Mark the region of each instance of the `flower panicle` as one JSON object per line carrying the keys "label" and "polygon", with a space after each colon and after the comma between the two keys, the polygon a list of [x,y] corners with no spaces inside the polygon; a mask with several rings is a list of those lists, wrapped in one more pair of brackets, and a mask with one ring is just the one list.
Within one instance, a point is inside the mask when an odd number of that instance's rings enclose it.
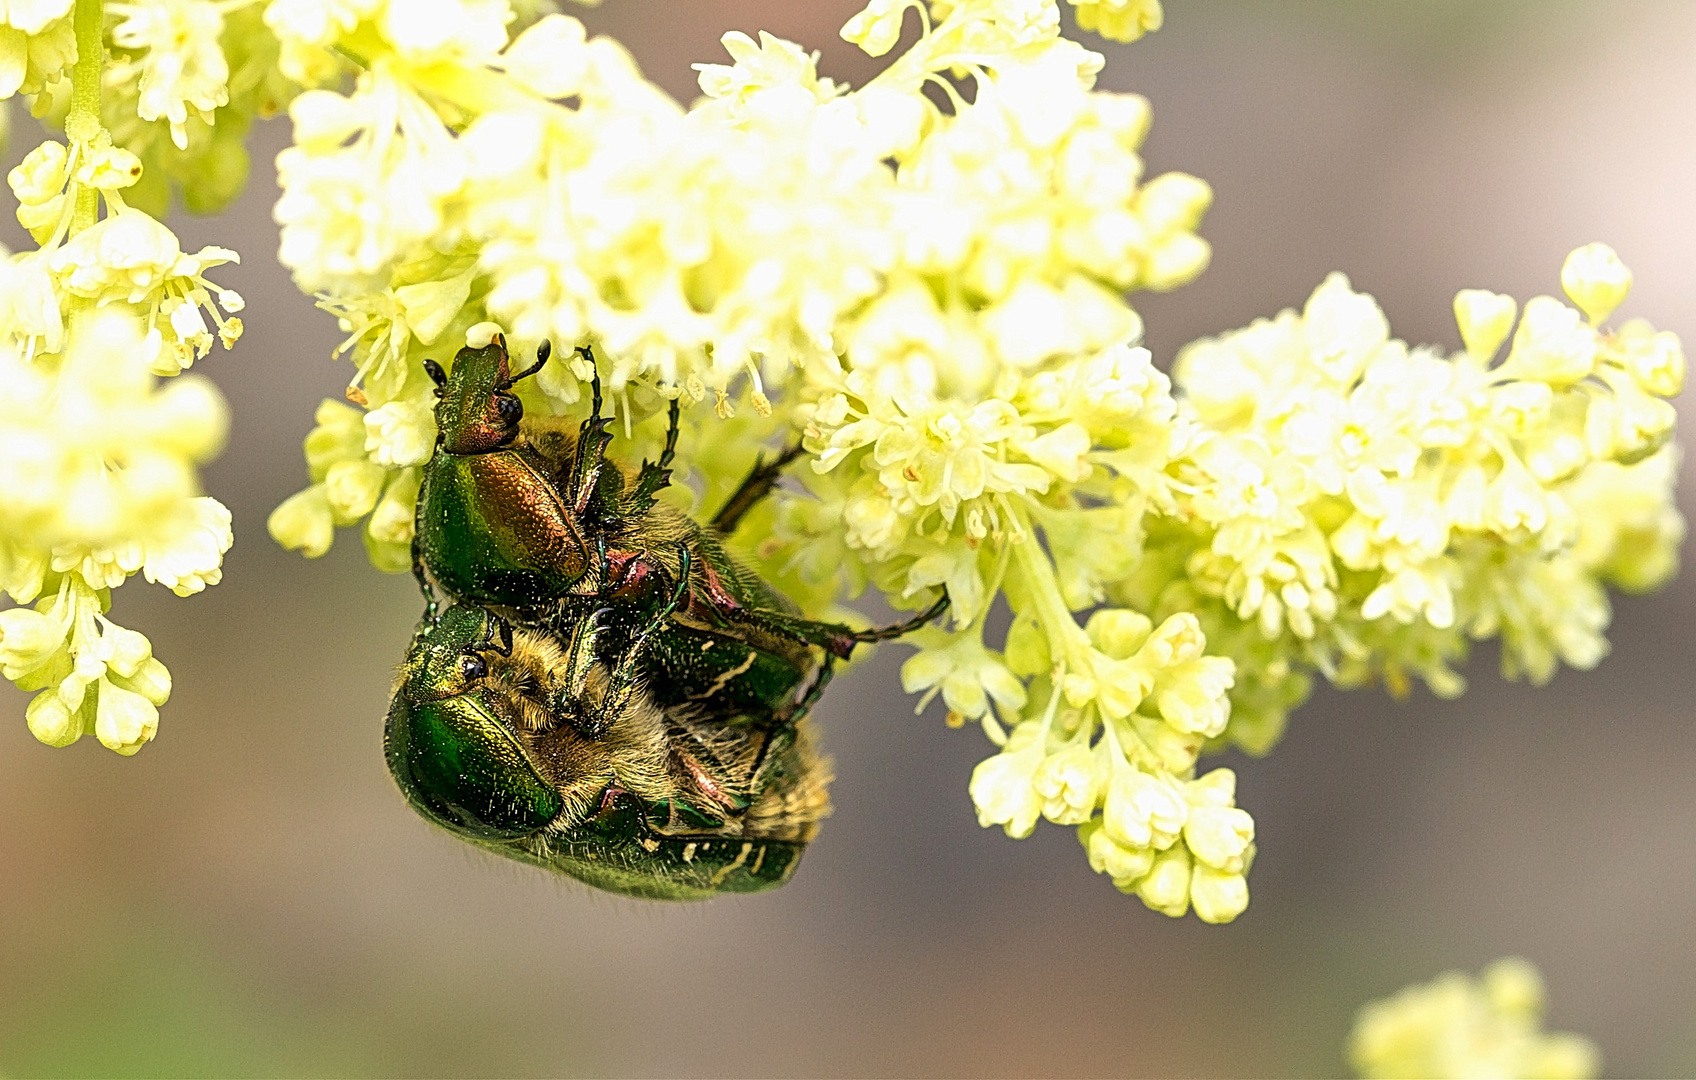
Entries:
{"label": "flower panicle", "polygon": [[[945,584],[955,601],[956,626],[916,636],[902,675],[907,690],[943,698],[952,721],[978,720],[1000,750],[974,773],[970,789],[983,823],[1027,836],[1041,819],[1078,826],[1093,866],[1158,910],[1222,921],[1241,911],[1254,830],[1223,770],[1201,771],[1200,755],[1228,746],[1266,753],[1318,675],[1344,686],[1380,681],[1402,693],[1415,677],[1450,695],[1471,640],[1500,637],[1505,674],[1545,681],[1559,664],[1589,668],[1606,653],[1607,587],[1644,591],[1670,577],[1684,525],[1673,503],[1672,397],[1682,387],[1684,359],[1679,339],[1638,319],[1606,325],[1627,275],[1611,252],[1594,247],[1576,253],[1563,275],[1575,309],[1546,296],[1521,306],[1499,295],[1465,290],[1455,303],[1463,350],[1449,355],[1393,340],[1378,304],[1333,274],[1303,307],[1184,349],[1168,382],[1143,350],[1124,347],[1026,372],[1002,370],[984,396],[927,394],[858,364],[815,392],[805,431],[814,462],[807,495],[780,493],[787,506],[806,505],[824,528],[788,542],[833,545],[891,597]],[[1004,596],[1013,620],[999,643],[986,638],[986,612]]]}
{"label": "flower panicle", "polygon": [[[303,288],[322,294],[349,331],[358,401],[382,420],[358,464],[350,447],[333,493],[322,476],[272,517],[273,535],[289,546],[320,553],[335,527],[366,519],[366,540],[380,566],[398,568],[399,512],[374,529],[369,514],[401,471],[418,463],[395,449],[431,434],[423,356],[442,362],[470,327],[491,319],[526,350],[543,340],[595,344],[617,404],[639,409],[680,394],[729,416],[744,391],[757,413],[770,410],[766,385],[803,385],[841,370],[840,355],[929,393],[984,392],[995,370],[1094,354],[1141,332],[1125,290],[1170,288],[1200,273],[1210,253],[1194,232],[1211,197],[1204,182],[1176,173],[1141,182],[1148,106],[1141,98],[1091,89],[1100,58],[1061,38],[1055,2],[932,5],[928,33],[886,74],[855,90],[818,76],[814,56],[770,34],[725,36],[730,63],[697,65],[705,99],[685,111],[645,81],[624,49],[561,14],[509,26],[497,5],[444,5],[429,18],[376,1],[345,17],[303,0],[266,9],[287,72],[309,87],[291,105],[297,142],[280,156],[282,257]],[[579,399],[581,375],[562,348],[525,391],[527,407],[559,414]],[[977,101],[941,109],[923,93],[936,74],[956,68],[968,52]],[[331,89],[348,56],[362,67],[351,94]],[[1077,433],[1063,432],[1048,453],[1066,455]],[[1058,340],[1032,327],[1071,328]]]}
{"label": "flower panicle", "polygon": [[[14,80],[0,78],[0,98],[22,91],[61,102],[67,141],[43,141],[8,176],[20,221],[40,247],[0,257],[0,452],[9,465],[0,476],[0,590],[21,606],[0,611],[0,674],[35,694],[26,712],[31,731],[44,742],[63,746],[89,733],[118,753],[132,754],[153,737],[172,681],[145,637],[106,618],[111,591],[137,573],[186,597],[219,582],[232,537],[230,512],[199,489],[197,468],[219,454],[228,428],[227,408],[211,382],[184,372],[219,342],[229,349],[242,335],[242,297],[211,280],[214,268],[239,261],[235,252],[214,246],[186,253],[171,230],[133,202],[151,183],[145,140],[123,141],[154,117],[134,113],[114,131],[102,122],[113,102],[102,76],[107,32],[163,65],[141,79],[143,97],[158,103],[173,99],[157,72],[198,77],[164,52],[217,49],[215,28],[198,18],[224,6],[192,0],[110,5],[119,22],[107,27],[87,4],[15,5],[0,30],[0,54],[11,48]],[[51,54],[63,62],[50,70],[36,61]],[[181,15],[187,23],[157,23]]]}
{"label": "flower panicle", "polygon": [[[292,101],[295,142],[279,159],[283,262],[341,320],[355,372],[346,404],[326,401],[305,444],[311,484],[271,515],[272,535],[309,555],[326,551],[337,527],[360,525],[375,564],[404,571],[419,476],[436,436],[424,358],[443,364],[499,327],[523,353],[551,339],[555,357],[517,389],[529,411],[560,416],[577,404],[589,369],[565,344],[593,346],[626,435],[651,440],[662,400],[714,406],[685,411],[698,481],[716,491],[761,441],[801,437],[810,468],[757,512],[759,569],[820,611],[871,584],[897,605],[920,606],[946,588],[953,624],[918,635],[902,681],[999,746],[970,784],[983,821],[1025,836],[1043,819],[1077,827],[1093,866],[1158,910],[1224,922],[1244,909],[1254,830],[1227,770],[1202,771],[1200,756],[1230,746],[1264,754],[1316,680],[1458,693],[1469,643],[1498,636],[1507,674],[1543,682],[1561,665],[1591,667],[1606,653],[1607,588],[1652,589],[1672,573],[1683,524],[1672,504],[1672,397],[1685,373],[1679,340],[1638,320],[1610,324],[1632,279],[1600,244],[1575,251],[1559,277],[1570,303],[1466,290],[1454,302],[1461,349],[1414,348],[1394,338],[1378,304],[1333,274],[1301,308],[1189,346],[1166,376],[1143,348],[1134,292],[1178,287],[1204,269],[1211,251],[1198,233],[1212,190],[1186,174],[1145,175],[1146,100],[1094,88],[1103,57],[1061,37],[1056,0],[871,0],[842,33],[889,65],[860,88],[819,76],[815,56],[775,36],[726,35],[727,63],[698,65],[703,100],[686,110],[647,82],[624,49],[562,14],[513,23],[504,5],[440,4],[427,19],[386,0],[341,6],[294,0],[265,9],[284,70],[308,89]],[[1160,24],[1154,0],[1073,0],[1078,25],[1125,41]],[[986,632],[1001,600],[1012,616],[1004,638]]]}

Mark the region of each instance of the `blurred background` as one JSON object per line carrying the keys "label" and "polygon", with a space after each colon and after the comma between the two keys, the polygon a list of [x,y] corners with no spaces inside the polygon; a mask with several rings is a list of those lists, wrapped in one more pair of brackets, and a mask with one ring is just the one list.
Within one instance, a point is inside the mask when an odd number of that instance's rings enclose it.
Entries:
{"label": "blurred background", "polygon": [[[1343,1072],[1342,1045],[1356,1006],[1414,980],[1517,952],[1542,967],[1552,994],[1551,1026],[1596,1038],[1614,1075],[1696,1075],[1696,724],[1691,723],[1696,576],[1616,607],[1611,658],[1540,689],[1502,684],[1486,648],[1460,701],[1321,692],[1269,759],[1228,758],[1260,830],[1251,909],[1225,928],[1155,915],[1090,871],[1071,830],[1045,826],[1023,843],[978,828],[965,787],[984,737],[914,715],[895,674],[905,650],[891,645],[827,694],[817,714],[836,765],[835,812],[793,883],[774,894],[679,907],[620,900],[475,852],[406,810],[385,771],[379,741],[391,680],[419,608],[411,580],[375,574],[351,533],[321,562],[279,551],[264,532],[267,512],[306,481],[300,445],[320,397],[339,397],[352,369],[329,358],[338,333],[276,266],[271,160],[288,132],[276,122],[258,131],[252,187],[231,219],[172,221],[187,246],[226,244],[245,258],[218,278],[248,297],[246,338],[202,364],[233,405],[233,441],[205,482],[236,514],[224,583],[187,601],[139,581],[117,593],[115,617],[148,634],[177,681],[156,742],[128,761],[87,740],[65,751],[36,744],[22,721],[25,696],[0,683],[0,1074],[1319,1075]],[[1380,299],[1399,337],[1459,346],[1449,307],[1457,287],[1555,293],[1565,252],[1598,238],[1614,245],[1639,282],[1622,313],[1696,340],[1696,4],[1670,2],[1171,2],[1161,32],[1108,54],[1102,85],[1152,99],[1148,168],[1200,174],[1218,194],[1202,230],[1217,254],[1198,283],[1139,303],[1159,363],[1190,339],[1298,305],[1332,268]],[[719,61],[721,32],[765,29],[822,50],[824,73],[859,84],[875,67],[835,34],[858,0],[616,0],[582,17],[628,44],[652,77],[685,99],[695,94],[691,61]],[[36,141],[30,120],[18,118],[7,165]]]}

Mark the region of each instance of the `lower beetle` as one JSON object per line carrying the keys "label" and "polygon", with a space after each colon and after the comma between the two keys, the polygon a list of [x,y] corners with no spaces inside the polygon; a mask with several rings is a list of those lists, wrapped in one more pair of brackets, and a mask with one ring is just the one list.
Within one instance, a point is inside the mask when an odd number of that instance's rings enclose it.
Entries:
{"label": "lower beetle", "polygon": [[[786,718],[765,712],[711,719],[687,707],[662,707],[641,687],[619,687],[608,668],[576,642],[542,631],[513,627],[478,607],[461,605],[422,625],[402,667],[387,720],[384,745],[389,769],[408,802],[423,816],[480,847],[573,876],[595,887],[632,896],[659,899],[700,899],[720,893],[764,891],[787,882],[828,807],[828,768],[812,747],[804,712],[815,691]],[[590,709],[612,713],[597,739],[584,737],[574,716]]]}

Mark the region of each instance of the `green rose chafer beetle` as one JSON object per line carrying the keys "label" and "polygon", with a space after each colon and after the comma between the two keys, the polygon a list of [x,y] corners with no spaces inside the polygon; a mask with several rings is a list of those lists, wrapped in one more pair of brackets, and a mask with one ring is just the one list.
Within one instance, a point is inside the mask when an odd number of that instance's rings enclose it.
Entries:
{"label": "green rose chafer beetle", "polygon": [[[459,350],[450,375],[431,360],[424,364],[438,391],[436,451],[424,468],[415,522],[413,569],[434,613],[433,580],[458,601],[489,608],[504,619],[582,640],[589,653],[608,667],[616,702],[642,682],[661,708],[688,706],[722,718],[763,711],[780,716],[829,678],[834,659],[847,657],[857,643],[891,639],[929,621],[947,608],[946,595],[917,617],[896,625],[867,631],[802,618],[790,603],[729,555],[720,541],[775,484],[796,449],[755,468],[707,527],[654,499],[667,484],[677,436],[678,406],[673,401],[665,449],[658,461],[627,470],[605,460],[609,419],[602,416],[599,377],[592,379],[591,414],[580,426],[527,419],[512,386],[549,360],[545,343],[534,366],[512,374],[504,339],[496,334],[485,346]],[[616,710],[590,710],[578,719],[581,732],[594,736],[613,720]],[[681,584],[683,602],[669,605],[667,597]],[[670,614],[656,625],[653,614],[668,605]],[[594,367],[588,348],[578,351]]]}
{"label": "green rose chafer beetle", "polygon": [[643,690],[627,694],[597,739],[580,734],[573,713],[601,706],[613,691],[607,667],[583,654],[580,645],[537,630],[512,627],[478,607],[454,606],[420,628],[401,671],[387,720],[384,745],[390,771],[409,803],[425,817],[482,848],[573,876],[601,889],[653,899],[699,899],[726,892],[759,892],[787,882],[828,807],[828,770],[811,746],[804,706],[785,719],[762,713],[711,719],[692,708],[663,708]]}

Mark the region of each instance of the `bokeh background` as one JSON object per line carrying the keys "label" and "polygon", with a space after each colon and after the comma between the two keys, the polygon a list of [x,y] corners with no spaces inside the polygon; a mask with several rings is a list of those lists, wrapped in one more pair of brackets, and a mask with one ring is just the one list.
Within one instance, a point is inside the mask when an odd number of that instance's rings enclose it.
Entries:
{"label": "bokeh background", "polygon": [[[279,122],[259,130],[251,189],[230,218],[173,220],[186,245],[231,244],[246,262],[219,275],[249,299],[245,340],[201,365],[232,402],[233,441],[205,482],[236,514],[224,584],[186,601],[138,581],[117,593],[117,618],[148,633],[178,681],[156,742],[130,761],[87,741],[62,751],[36,744],[21,721],[25,697],[0,683],[0,1074],[1335,1075],[1354,1008],[1409,981],[1516,952],[1541,965],[1553,996],[1551,1023],[1598,1039],[1615,1075],[1696,1075],[1696,725],[1691,724],[1696,577],[1616,606],[1611,658],[1538,689],[1502,684],[1486,648],[1460,701],[1322,691],[1267,760],[1229,759],[1260,832],[1250,911],[1226,928],[1165,919],[1090,872],[1070,830],[1046,826],[1024,843],[978,828],[965,788],[983,736],[913,714],[895,675],[904,650],[891,646],[832,689],[817,713],[836,763],[835,812],[794,883],[773,894],[678,908],[620,900],[476,853],[413,817],[390,784],[379,747],[389,685],[419,607],[411,581],[373,573],[352,534],[317,563],[278,550],[264,532],[267,511],[305,482],[300,446],[318,399],[338,396],[351,370],[328,356],[339,335],[276,265],[271,159],[288,134]],[[1564,253],[1595,238],[1615,245],[1640,282],[1624,310],[1696,339],[1696,6],[1682,2],[1173,2],[1163,31],[1131,47],[1108,46],[1103,86],[1146,93],[1155,105],[1149,168],[1189,170],[1214,184],[1213,267],[1191,287],[1139,302],[1161,363],[1186,341],[1299,303],[1332,268],[1379,297],[1400,337],[1458,346],[1449,306],[1457,287],[1553,293]],[[834,34],[857,0],[616,0],[582,17],[627,43],[656,80],[693,97],[692,61],[718,61],[720,32],[764,28],[821,49],[825,73],[860,83],[874,67]],[[21,117],[9,160],[34,142]]]}

